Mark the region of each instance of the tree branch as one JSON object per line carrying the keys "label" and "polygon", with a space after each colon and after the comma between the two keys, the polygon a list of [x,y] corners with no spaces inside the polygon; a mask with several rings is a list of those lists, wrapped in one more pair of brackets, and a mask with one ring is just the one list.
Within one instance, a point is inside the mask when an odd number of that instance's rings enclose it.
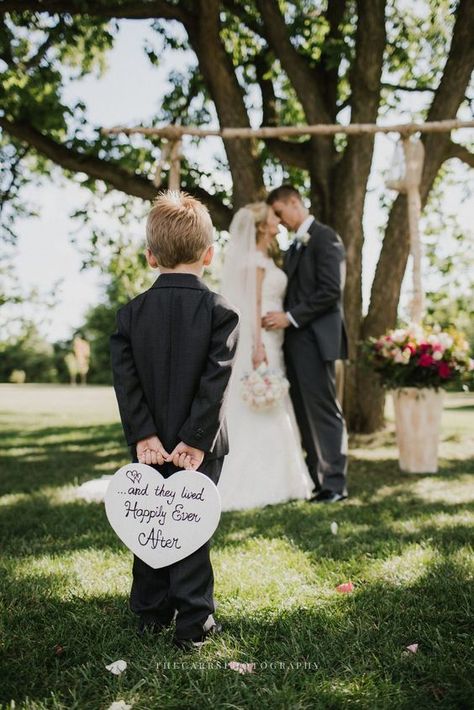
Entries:
{"label": "tree branch", "polygon": [[258,36],[259,36],[266,41],[267,39],[264,34],[264,29],[262,24],[252,18],[242,5],[234,0],[223,0],[222,4],[223,4],[225,8],[241,21],[245,24],[245,26]]}
{"label": "tree branch", "polygon": [[142,176],[134,175],[125,170],[117,163],[109,162],[91,155],[84,154],[64,144],[58,143],[38,130],[32,125],[24,121],[10,121],[0,116],[0,126],[11,135],[35,148],[37,151],[65,169],[85,173],[91,177],[105,181],[109,185],[126,193],[143,199],[152,200],[156,195],[156,189],[151,181]]}
{"label": "tree branch", "polygon": [[279,7],[277,0],[257,0],[257,4],[263,19],[266,33],[269,42],[275,54],[280,60],[283,68],[290,80],[303,106],[308,123],[329,123],[331,118],[324,101],[324,92],[308,62],[292,45],[284,19]]}
{"label": "tree branch", "polygon": [[24,72],[34,68],[39,65],[42,60],[45,56],[48,50],[53,44],[53,43],[61,34],[64,29],[64,21],[60,18],[57,24],[49,31],[48,35],[42,44],[38,48],[35,54],[30,59],[23,63],[21,67]]}
{"label": "tree branch", "polygon": [[330,28],[327,38],[338,38],[342,37],[342,33],[339,27],[343,19],[347,4],[347,0],[329,0],[326,15]]}
{"label": "tree branch", "polygon": [[[243,90],[238,81],[231,58],[227,52],[221,38],[220,7],[219,0],[199,0],[198,22],[187,28],[190,42],[197,56],[201,73],[206,83],[211,97],[215,105],[221,127],[233,126],[250,128],[250,123],[244,100]],[[264,194],[263,176],[258,159],[257,143],[254,137],[230,141],[223,139],[233,181],[234,208],[238,208],[247,202],[253,201]]]}
{"label": "tree branch", "polygon": [[[391,211],[372,287],[369,311],[364,324],[364,336],[376,335],[395,325],[401,285],[409,253],[409,236],[407,220],[405,196],[399,194]],[[428,113],[427,121],[454,118],[463,100],[474,66],[474,45],[472,38],[474,31],[474,17],[471,0],[460,0],[457,7],[455,24],[449,53],[441,80]],[[440,167],[448,154],[451,140],[449,133],[445,135],[426,134],[422,137],[425,147],[425,160],[420,190],[423,207],[426,203],[432,186]],[[387,290],[387,284],[392,284],[391,288]]]}
{"label": "tree branch", "polygon": [[310,144],[310,140],[299,143],[276,139],[266,139],[265,143],[270,151],[280,160],[284,163],[301,169],[308,170],[309,166],[308,154]]}
{"label": "tree branch", "polygon": [[474,154],[466,147],[454,142],[455,141],[450,141],[445,159],[448,160],[452,158],[456,158],[467,164],[467,165],[474,168]]}
{"label": "tree branch", "polygon": [[[387,82],[382,82],[382,88],[390,89],[395,91],[399,91],[415,93],[421,93],[425,92],[429,93],[436,94],[437,89],[433,87],[424,87],[410,86],[394,84]],[[471,98],[465,94],[464,99],[466,101],[471,105],[474,100],[474,98]]]}
{"label": "tree branch", "polygon": [[[355,346],[360,336],[360,315],[362,308],[362,272],[363,216],[367,185],[373,158],[374,135],[360,136],[353,135],[348,137],[348,141],[342,158],[334,173],[332,193],[334,224],[335,229],[340,232],[346,246],[348,262],[352,265],[346,279],[345,296],[351,357],[355,357]],[[383,59],[386,42],[385,19],[385,10],[386,0],[358,0],[357,5],[358,16],[355,43],[355,58],[350,74],[351,96],[351,125],[361,122],[376,123],[380,100]]]}
{"label": "tree branch", "polygon": [[180,6],[172,4],[164,0],[129,0],[125,2],[110,2],[106,0],[97,0],[88,2],[87,0],[3,0],[0,6],[0,15],[9,12],[18,12],[39,13],[43,12],[74,15],[79,14],[108,18],[139,19],[160,18],[164,19],[177,20],[185,24],[191,20],[191,15]]}
{"label": "tree branch", "polygon": [[[266,77],[266,73],[268,69],[268,58],[264,55],[259,55],[255,61],[256,77],[261,91],[262,99],[262,125],[267,126],[278,126],[278,114],[276,108],[277,99],[275,94],[272,80]],[[308,169],[309,165],[308,156],[308,150],[311,142],[308,139],[303,142],[291,142],[286,140],[267,138],[265,142],[270,151],[281,161],[290,165],[304,169]]]}
{"label": "tree branch", "polygon": [[[308,123],[331,123],[331,111],[325,103],[324,72],[322,66],[314,69],[307,58],[298,52],[291,42],[288,30],[277,0],[257,0],[257,5],[262,16],[269,43],[287,75],[303,108]],[[329,219],[330,197],[330,168],[336,156],[333,139],[322,136],[313,136],[311,140],[308,152],[309,169],[311,180],[311,199],[312,207],[323,221]]]}
{"label": "tree branch", "polygon": [[343,34],[340,28],[346,10],[347,0],[329,0],[326,16],[329,26],[329,30],[325,38],[321,52],[321,64],[320,71],[326,74],[327,80],[323,82],[325,86],[325,96],[327,105],[331,111],[332,121],[335,121],[337,114],[340,109],[337,105],[338,93],[339,71],[339,65],[335,65],[330,54],[329,49],[332,43],[343,39]]}
{"label": "tree branch", "polygon": [[271,59],[268,53],[259,55],[255,59],[255,63],[256,78],[261,92],[262,102],[262,126],[278,126],[278,114],[276,106],[277,101],[272,80],[267,75]]}
{"label": "tree branch", "polygon": [[[12,122],[0,116],[0,126],[11,135],[32,147],[38,152],[66,170],[85,173],[91,178],[104,181],[108,186],[130,195],[151,201],[157,196],[157,190],[152,181],[143,176],[133,174],[123,169],[119,164],[82,153],[66,145],[58,143],[42,133],[29,123],[22,121]],[[203,201],[208,207],[211,212],[215,226],[220,229],[226,229],[231,219],[231,210],[224,205],[219,199],[198,186],[188,191]]]}
{"label": "tree branch", "polygon": [[29,150],[29,146],[25,146],[17,152],[14,162],[9,167],[9,172],[10,182],[8,186],[5,190],[0,190],[0,214],[3,208],[9,200],[13,191],[17,186],[16,182],[19,175],[21,162],[27,154]]}
{"label": "tree branch", "polygon": [[436,89],[433,87],[422,87],[393,84],[389,82],[382,82],[381,86],[388,89],[397,90],[407,92],[425,92],[436,93]]}

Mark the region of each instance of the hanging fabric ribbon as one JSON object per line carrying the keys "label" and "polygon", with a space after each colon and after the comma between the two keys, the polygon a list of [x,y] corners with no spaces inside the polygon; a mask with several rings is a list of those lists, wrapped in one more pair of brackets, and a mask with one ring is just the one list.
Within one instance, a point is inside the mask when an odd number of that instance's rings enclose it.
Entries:
{"label": "hanging fabric ribbon", "polygon": [[163,144],[160,153],[160,157],[156,164],[155,172],[153,180],[153,184],[158,188],[162,185],[163,175],[166,169],[169,169],[168,184],[168,189],[175,190],[180,190],[180,177],[182,153],[182,140],[179,138],[174,140],[169,140]]}
{"label": "hanging fabric ribbon", "polygon": [[420,185],[424,160],[424,145],[418,137],[408,136],[402,136],[396,147],[393,161],[388,180],[386,182],[387,187],[398,191],[407,195],[409,229],[410,241],[410,249],[413,260],[413,272],[412,276],[413,294],[410,311],[412,323],[421,323],[423,318],[424,302],[421,267],[422,253],[419,226],[421,211]]}

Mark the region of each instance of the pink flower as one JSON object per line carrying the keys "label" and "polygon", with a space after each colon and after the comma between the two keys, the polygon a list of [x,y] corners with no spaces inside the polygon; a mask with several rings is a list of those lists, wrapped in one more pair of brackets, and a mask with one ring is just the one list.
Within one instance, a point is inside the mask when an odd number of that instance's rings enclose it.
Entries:
{"label": "pink flower", "polygon": [[354,587],[353,583],[349,581],[350,582],[343,583],[337,586],[336,587],[336,591],[340,593],[349,593],[353,592],[354,588]]}
{"label": "pink flower", "polygon": [[445,362],[440,362],[438,366],[438,373],[441,379],[447,379],[450,377],[451,373],[451,369],[449,365]]}
{"label": "pink flower", "polygon": [[421,354],[419,358],[418,363],[421,367],[428,367],[432,365],[434,361],[432,356],[426,353],[422,354]]}

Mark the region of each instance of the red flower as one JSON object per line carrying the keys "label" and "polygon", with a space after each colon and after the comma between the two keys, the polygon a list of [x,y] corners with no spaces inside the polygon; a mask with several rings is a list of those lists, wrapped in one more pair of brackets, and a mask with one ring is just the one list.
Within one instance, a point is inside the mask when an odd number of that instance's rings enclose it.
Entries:
{"label": "red flower", "polygon": [[447,363],[443,361],[439,363],[438,368],[438,373],[441,379],[447,379],[450,377],[451,373],[451,369]]}
{"label": "red flower", "polygon": [[430,354],[425,353],[419,356],[418,364],[422,367],[427,367],[431,366],[434,362],[433,358]]}
{"label": "red flower", "polygon": [[431,350],[431,346],[430,344],[426,342],[423,342],[419,344],[418,348],[420,353],[422,354],[426,353]]}

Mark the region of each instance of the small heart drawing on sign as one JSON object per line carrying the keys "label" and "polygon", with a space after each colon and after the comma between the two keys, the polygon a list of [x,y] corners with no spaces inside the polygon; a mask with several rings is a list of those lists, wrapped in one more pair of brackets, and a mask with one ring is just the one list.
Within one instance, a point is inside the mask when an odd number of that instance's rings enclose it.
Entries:
{"label": "small heart drawing on sign", "polygon": [[181,470],[166,478],[149,465],[136,463],[132,471],[129,464],[119,469],[111,479],[105,497],[105,509],[110,524],[123,543],[140,559],[154,569],[167,566],[190,555],[207,542],[216,530],[219,521],[221,509],[220,495],[214,483],[202,473],[191,470]]}
{"label": "small heart drawing on sign", "polygon": [[140,483],[142,476],[142,475],[139,471],[133,470],[127,470],[126,475],[127,478],[134,483]]}

